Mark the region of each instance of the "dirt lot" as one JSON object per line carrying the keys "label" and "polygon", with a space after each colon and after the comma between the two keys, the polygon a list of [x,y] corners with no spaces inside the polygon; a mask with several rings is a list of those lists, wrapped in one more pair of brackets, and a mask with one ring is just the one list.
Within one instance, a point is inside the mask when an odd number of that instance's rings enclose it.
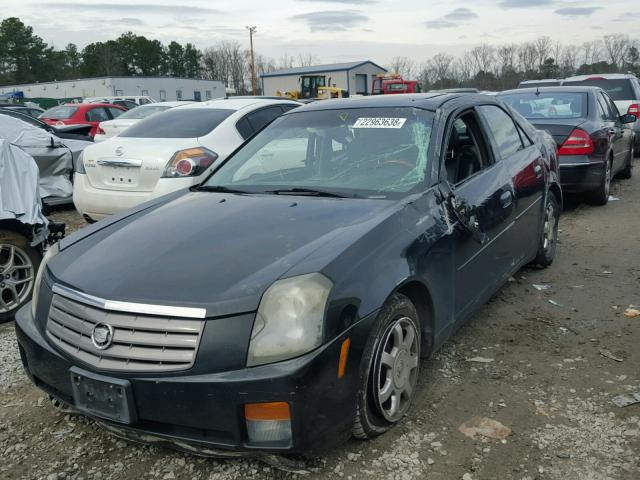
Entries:
{"label": "dirt lot", "polygon": [[[483,479],[636,480],[640,478],[640,404],[620,408],[611,401],[616,395],[640,391],[640,317],[626,318],[623,313],[631,304],[640,305],[640,167],[634,179],[615,183],[612,194],[620,199],[604,207],[591,207],[572,200],[561,222],[560,247],[555,264],[547,270],[526,269],[518,273],[432,360],[422,364],[419,396],[404,423],[371,443],[353,441],[307,463],[310,479]],[[0,328],[0,479],[89,479],[284,479],[304,477],[280,471],[256,461],[202,459],[163,449],[124,442],[100,430],[91,420],[57,412],[22,373],[11,323]],[[506,439],[468,438],[457,427],[474,416],[490,417],[513,430]],[[54,213],[54,217],[78,228],[83,223],[72,210]],[[539,291],[532,284],[549,284],[549,290]],[[468,360],[481,356],[486,363]]]}

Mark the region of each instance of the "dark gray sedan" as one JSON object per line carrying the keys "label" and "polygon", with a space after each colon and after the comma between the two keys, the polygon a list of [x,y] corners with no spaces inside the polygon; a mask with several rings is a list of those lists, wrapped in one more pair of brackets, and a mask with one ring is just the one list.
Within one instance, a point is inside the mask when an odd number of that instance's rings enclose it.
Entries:
{"label": "dark gray sedan", "polygon": [[497,96],[520,113],[538,129],[545,130],[552,134],[558,145],[562,188],[568,192],[583,192],[594,204],[603,205],[608,203],[611,179],[616,176],[627,179],[631,177],[632,162],[634,155],[634,130],[628,126],[635,122],[636,116],[628,114],[621,115],[615,104],[603,89],[596,87],[565,86],[522,89],[503,92]]}

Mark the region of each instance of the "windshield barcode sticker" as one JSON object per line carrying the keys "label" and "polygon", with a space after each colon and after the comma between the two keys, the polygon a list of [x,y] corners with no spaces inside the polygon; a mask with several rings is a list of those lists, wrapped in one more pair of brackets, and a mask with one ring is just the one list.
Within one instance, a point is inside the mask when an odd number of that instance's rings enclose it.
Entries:
{"label": "windshield barcode sticker", "polygon": [[405,118],[358,118],[354,124],[352,128],[390,128],[397,129],[401,128],[405,123],[407,119]]}

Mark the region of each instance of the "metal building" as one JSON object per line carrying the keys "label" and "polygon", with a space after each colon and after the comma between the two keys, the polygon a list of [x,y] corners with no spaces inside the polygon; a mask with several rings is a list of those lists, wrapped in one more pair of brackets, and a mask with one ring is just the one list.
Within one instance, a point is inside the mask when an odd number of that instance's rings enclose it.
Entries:
{"label": "metal building", "polygon": [[263,95],[277,95],[277,92],[283,92],[300,90],[300,76],[325,76],[327,85],[345,89],[352,95],[357,94],[366,95],[371,93],[372,82],[376,75],[388,72],[384,68],[369,60],[330,64],[278,70],[260,75]]}
{"label": "metal building", "polygon": [[225,86],[221,81],[169,77],[124,77],[113,76],[71,80],[4,86],[0,86],[0,95],[15,92],[23,92],[25,98],[42,98],[65,99],[110,96],[150,96],[158,101],[195,100],[206,100],[225,97]]}

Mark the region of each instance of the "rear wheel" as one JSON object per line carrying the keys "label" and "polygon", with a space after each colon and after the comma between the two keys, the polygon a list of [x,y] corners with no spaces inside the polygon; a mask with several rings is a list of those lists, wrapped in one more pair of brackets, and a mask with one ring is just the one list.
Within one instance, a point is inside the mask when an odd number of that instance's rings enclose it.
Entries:
{"label": "rear wheel", "polygon": [[37,250],[30,246],[27,238],[15,232],[0,230],[0,323],[13,319],[16,311],[30,300],[37,270],[41,260],[41,255]]}
{"label": "rear wheel", "polygon": [[604,173],[601,182],[600,186],[594,191],[590,193],[589,198],[590,202],[596,205],[607,205],[610,193],[610,187],[612,175],[612,159],[609,159],[606,164]]}
{"label": "rear wheel", "polygon": [[360,384],[357,400],[357,409],[353,432],[354,436],[361,439],[369,439],[386,432],[389,428],[400,421],[408,411],[415,393],[419,368],[421,339],[420,326],[416,309],[412,302],[405,295],[395,294],[379,314],[363,355],[362,362]]}
{"label": "rear wheel", "polygon": [[557,245],[557,236],[560,213],[559,203],[554,193],[550,191],[547,196],[547,199],[545,207],[544,222],[537,255],[533,263],[538,265],[544,268],[552,264],[555,257]]}
{"label": "rear wheel", "polygon": [[619,172],[618,177],[622,179],[630,179],[632,176],[632,162],[635,155],[634,141],[632,141],[630,146],[630,150],[623,169]]}

